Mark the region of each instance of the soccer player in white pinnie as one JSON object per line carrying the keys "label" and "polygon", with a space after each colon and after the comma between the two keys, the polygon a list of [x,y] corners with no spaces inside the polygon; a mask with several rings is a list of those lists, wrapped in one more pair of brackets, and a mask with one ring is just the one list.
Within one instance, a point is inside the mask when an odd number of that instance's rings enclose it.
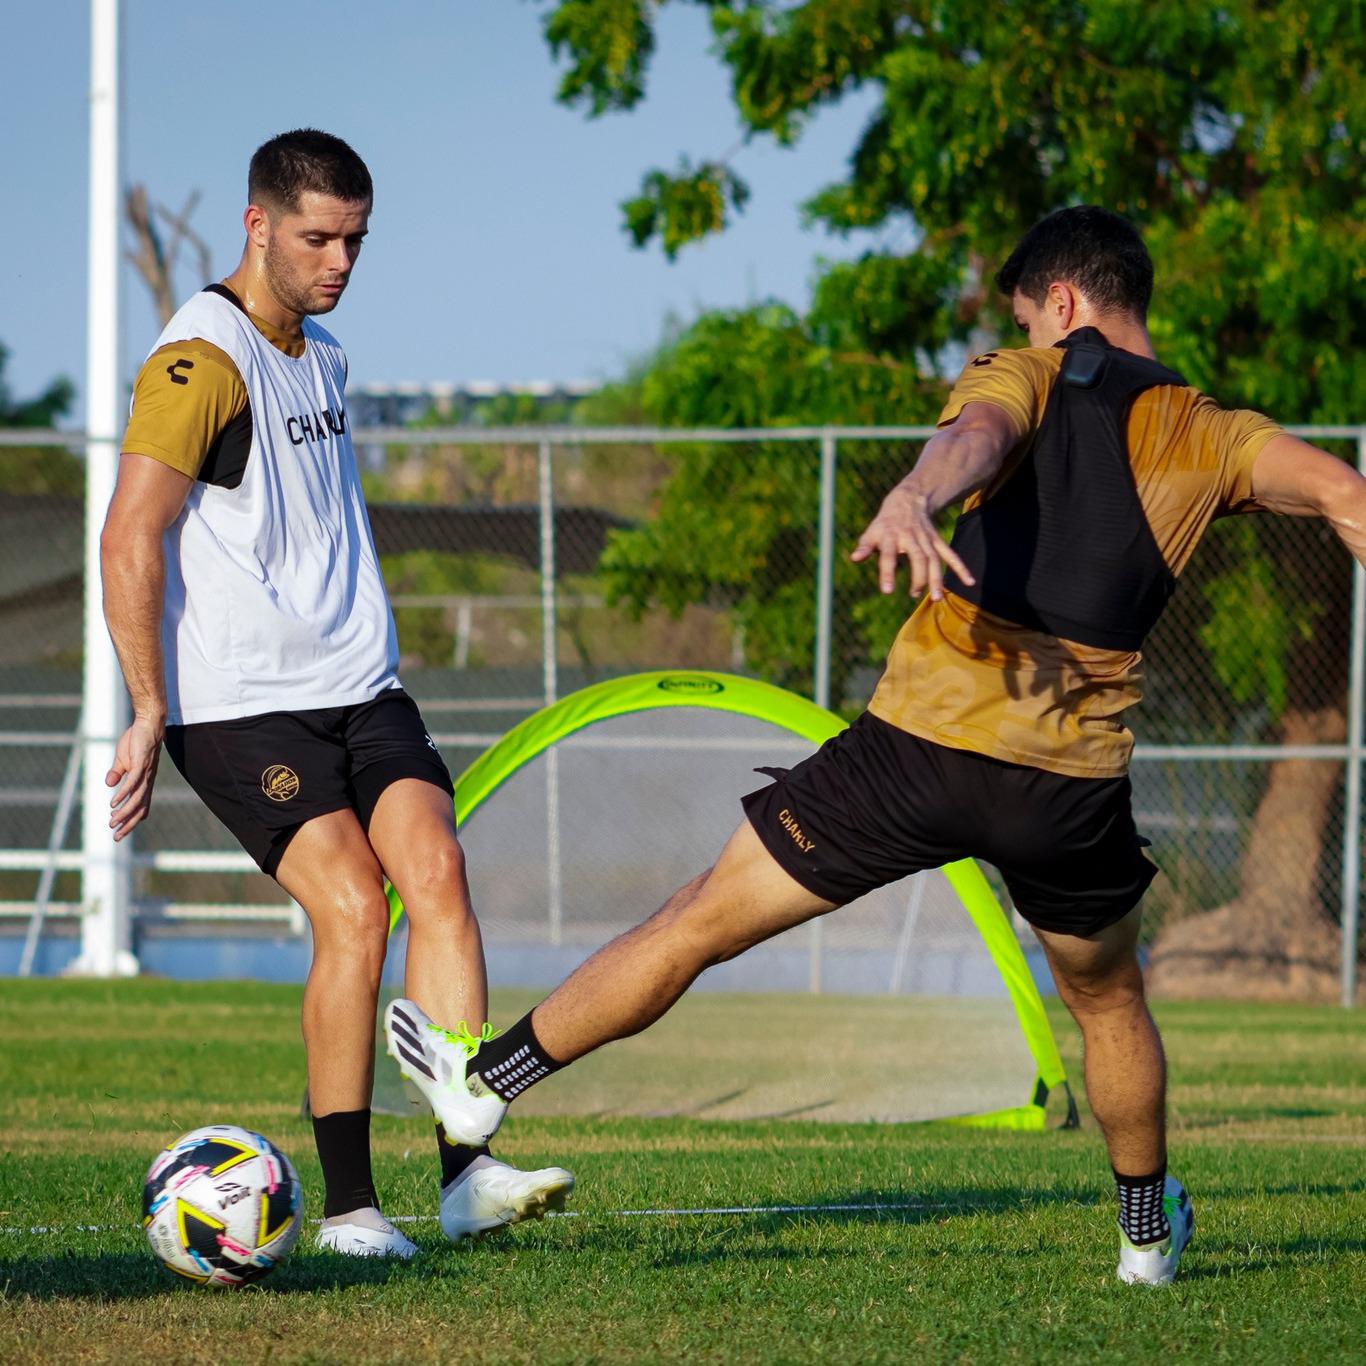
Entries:
{"label": "soccer player in white pinnie", "polygon": [[[162,744],[198,796],[309,915],[314,947],[302,1018],[314,1130],[326,1188],[320,1246],[351,1255],[411,1257],[418,1249],[381,1214],[371,1171],[370,1125],[375,1013],[389,925],[386,876],[402,896],[411,922],[405,990],[456,1037],[487,1014],[485,965],[454,822],[451,777],[397,675],[397,638],[364,505],[345,405],[346,361],[340,346],[313,318],[337,306],[366,236],[374,189],[365,163],[340,138],[304,128],[268,140],[251,159],[243,257],[233,274],[194,296],[171,320],[139,373],[118,478],[101,541],[105,612],[134,708],[110,774],[113,838],[123,840],[147,817]],[[450,1139],[438,1125],[441,1228],[453,1242],[563,1206],[574,1179],[560,1167],[524,1173],[492,1158],[487,1146]]]}

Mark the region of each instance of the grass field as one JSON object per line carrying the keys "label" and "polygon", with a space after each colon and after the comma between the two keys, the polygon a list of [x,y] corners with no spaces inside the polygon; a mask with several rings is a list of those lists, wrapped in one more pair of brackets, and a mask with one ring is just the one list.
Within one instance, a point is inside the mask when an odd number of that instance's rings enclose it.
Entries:
{"label": "grass field", "polygon": [[[261,1288],[218,1295],[175,1284],[153,1263],[136,1220],[142,1174],[154,1151],[177,1132],[206,1122],[237,1122],[263,1131],[294,1157],[315,1215],[322,1201],[310,1130],[298,1113],[302,1076],[295,988],[257,984],[3,982],[0,998],[0,1361],[306,1362],[915,1361],[1355,1361],[1366,1359],[1366,1018],[1328,1009],[1173,1004],[1159,1009],[1171,1059],[1173,1163],[1196,1199],[1196,1236],[1177,1286],[1155,1291],[1116,1283],[1112,1194],[1098,1133],[1084,1113],[1081,1131],[1028,1134],[933,1126],[842,1126],[817,1123],[530,1117],[508,1125],[499,1152],[519,1164],[565,1162],[580,1178],[574,1216],[521,1228],[462,1251],[448,1248],[432,1220],[405,1225],[424,1253],[408,1266],[316,1255],[308,1242]],[[391,1214],[432,1214],[435,1152],[423,1124],[376,1118],[376,1173]],[[897,1209],[789,1213],[630,1215],[621,1211],[735,1206],[892,1205]],[[1075,1032],[1054,1014],[1069,1072],[1080,1075]],[[821,1001],[811,1011],[814,1063],[818,1047]],[[504,995],[494,1009],[504,1019],[522,1002]]]}

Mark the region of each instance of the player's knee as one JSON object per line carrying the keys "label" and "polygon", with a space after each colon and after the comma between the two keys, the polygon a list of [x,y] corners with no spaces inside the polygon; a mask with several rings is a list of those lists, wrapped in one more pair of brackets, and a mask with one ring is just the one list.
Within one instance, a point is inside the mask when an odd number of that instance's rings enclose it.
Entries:
{"label": "player's knee", "polygon": [[738,922],[734,906],[717,894],[711,869],[682,888],[665,909],[674,908],[673,929],[690,947],[694,956],[706,966],[726,961],[739,955],[754,942],[744,934],[743,927]]}
{"label": "player's knee", "polygon": [[1102,976],[1067,976],[1060,973],[1056,980],[1060,995],[1071,1014],[1080,1020],[1143,1004],[1146,998],[1141,971],[1136,962],[1131,966],[1126,964],[1121,970]]}
{"label": "player's knee", "polygon": [[469,915],[469,908],[465,856],[458,842],[451,837],[435,843],[396,880],[408,911],[415,923],[420,919],[459,920]]}
{"label": "player's knee", "polygon": [[337,887],[332,903],[325,908],[310,909],[315,958],[340,957],[355,966],[368,968],[374,976],[382,969],[389,931],[389,910],[387,898],[379,886],[343,886]]}

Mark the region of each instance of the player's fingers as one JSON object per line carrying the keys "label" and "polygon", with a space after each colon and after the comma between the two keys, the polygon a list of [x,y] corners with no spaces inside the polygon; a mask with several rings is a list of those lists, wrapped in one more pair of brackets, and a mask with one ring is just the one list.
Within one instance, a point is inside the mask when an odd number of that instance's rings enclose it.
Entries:
{"label": "player's fingers", "polygon": [[913,537],[905,537],[903,552],[908,560],[909,574],[908,592],[910,596],[918,596],[923,592],[926,580],[927,559],[922,548]]}
{"label": "player's fingers", "polygon": [[135,803],[140,793],[150,785],[150,775],[147,769],[130,769],[126,775],[123,783],[116,791],[111,799],[111,807],[117,811],[126,807],[131,803]]}
{"label": "player's fingers", "polygon": [[151,796],[150,791],[145,791],[140,798],[115,814],[110,823],[111,829],[118,833],[126,833],[143,820],[149,811]]}
{"label": "player's fingers", "polygon": [[937,546],[939,558],[966,584],[975,584],[976,580],[966,565],[949,544],[939,538]]}
{"label": "player's fingers", "polygon": [[942,564],[938,553],[931,553],[926,556],[926,570],[927,590],[931,599],[935,601],[941,600],[943,596],[942,575]]}
{"label": "player's fingers", "polygon": [[894,588],[898,554],[898,547],[896,539],[889,534],[883,536],[878,546],[879,570],[879,589],[885,594],[891,593]]}

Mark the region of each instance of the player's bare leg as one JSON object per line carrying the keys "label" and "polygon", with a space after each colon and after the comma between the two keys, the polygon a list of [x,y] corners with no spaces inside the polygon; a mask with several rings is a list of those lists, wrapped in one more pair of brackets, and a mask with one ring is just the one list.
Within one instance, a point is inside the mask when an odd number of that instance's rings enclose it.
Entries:
{"label": "player's bare leg", "polygon": [[778,865],[746,821],[737,828],[714,866],[681,888],[649,919],[610,942],[583,964],[531,1014],[535,1033],[549,1056],[565,1064],[608,1042],[638,1033],[663,1016],[706,968],[729,959],[787,929],[835,908],[805,889]]}
{"label": "player's bare leg", "polygon": [[369,1133],[374,1051],[374,1020],[390,922],[383,873],[353,810],[345,809],[309,820],[297,831],[283,855],[275,877],[309,915],[313,936],[313,959],[305,988],[302,1024],[307,1057],[310,1106],[327,1188],[324,1223],[318,1237],[319,1245],[353,1255],[411,1257],[418,1249],[380,1215],[371,1175]]}
{"label": "player's bare leg", "polygon": [[498,1129],[509,1101],[531,1084],[604,1043],[640,1032],[663,1015],[706,968],[734,957],[762,941],[835,907],[806,890],[778,865],[746,822],[734,833],[714,867],[677,891],[653,917],[605,946],[577,970],[549,998],[496,1040],[433,1038],[412,1003],[392,1002],[385,1019],[392,1053],[408,1059],[418,1083],[448,1131],[467,1143],[482,1143]]}
{"label": "player's bare leg", "polygon": [[316,1115],[369,1107],[373,1075],[374,1019],[390,921],[382,871],[353,810],[340,810],[305,822],[288,845],[276,873],[278,883],[306,910],[313,933],[313,957],[304,993],[302,1026],[307,1056],[310,1105]]}
{"label": "player's bare leg", "polygon": [[[403,901],[410,927],[405,975],[407,996],[437,1025],[453,1031],[464,1020],[478,1033],[487,1018],[487,983],[481,935],[471,904],[463,853],[458,842],[451,799],[441,788],[419,779],[400,779],[387,787],[377,802],[368,830],[371,845]],[[440,1214],[443,1231],[454,1243],[562,1207],[574,1184],[571,1174],[557,1166],[524,1173],[493,1158],[485,1145],[438,1142],[442,1169]]]}
{"label": "player's bare leg", "polygon": [[1083,1034],[1085,1083],[1089,1103],[1105,1138],[1121,1204],[1121,1253],[1118,1275],[1125,1281],[1161,1284],[1171,1280],[1193,1224],[1189,1198],[1180,1183],[1166,1174],[1167,1159],[1165,1121],[1166,1063],[1160,1036],[1147,1005],[1142,974],[1136,952],[1141,913],[1137,907],[1116,924],[1086,938],[1039,931],[1058,991]]}
{"label": "player's bare leg", "polygon": [[1120,1172],[1153,1172],[1166,1161],[1165,1111],[1166,1063],[1160,1036],[1147,1005],[1142,974],[1135,952],[1141,915],[1137,908],[1122,920],[1089,938],[1038,931],[1060,995],[1082,1032],[1084,1047],[1084,1077],[1089,1105],[1104,1135],[1112,1164]]}
{"label": "player's bare leg", "polygon": [[378,799],[369,828],[369,838],[378,860],[401,896],[409,924],[405,979],[405,993],[439,1024],[453,1029],[460,1020],[470,1021],[476,1030],[487,1019],[487,985],[482,940],[471,905],[463,852],[458,842],[451,798],[440,788],[423,780],[409,778],[393,782]]}

